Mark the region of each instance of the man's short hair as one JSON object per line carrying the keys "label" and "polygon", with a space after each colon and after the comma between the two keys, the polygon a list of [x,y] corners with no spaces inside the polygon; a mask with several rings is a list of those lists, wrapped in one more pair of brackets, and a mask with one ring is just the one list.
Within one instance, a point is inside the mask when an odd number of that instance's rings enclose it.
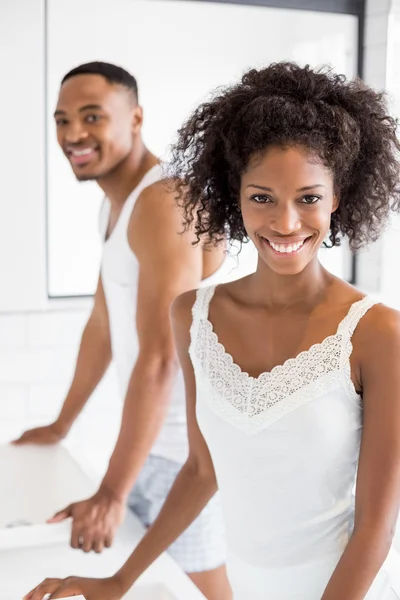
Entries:
{"label": "man's short hair", "polygon": [[69,79],[78,75],[90,74],[103,76],[109,83],[121,85],[126,88],[134,94],[136,101],[138,101],[138,87],[136,79],[126,70],[116,65],[97,61],[84,64],[74,68],[66,74],[62,80],[61,86]]}

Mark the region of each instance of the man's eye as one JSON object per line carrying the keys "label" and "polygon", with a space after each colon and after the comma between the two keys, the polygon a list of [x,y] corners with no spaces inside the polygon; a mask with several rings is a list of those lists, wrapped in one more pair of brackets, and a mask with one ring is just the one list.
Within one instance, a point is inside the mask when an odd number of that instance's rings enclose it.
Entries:
{"label": "man's eye", "polygon": [[89,123],[98,122],[100,119],[101,118],[97,115],[89,115],[87,118],[87,120]]}

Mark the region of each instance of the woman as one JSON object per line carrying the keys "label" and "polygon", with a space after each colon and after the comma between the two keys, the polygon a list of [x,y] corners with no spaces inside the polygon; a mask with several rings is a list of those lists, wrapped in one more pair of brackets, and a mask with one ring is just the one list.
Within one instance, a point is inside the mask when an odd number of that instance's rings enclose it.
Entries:
{"label": "woman", "polygon": [[[181,180],[180,195],[188,226],[194,222],[199,239],[206,234],[216,243],[228,231],[234,240],[252,239],[259,253],[257,273],[235,282],[186,294],[175,303],[173,318],[179,356],[184,370],[187,392],[190,454],[155,524],[116,576],[106,581],[74,579],[43,585],[29,597],[38,600],[46,592],[85,594],[87,599],[120,598],[144,570],[198,514],[218,487],[223,501],[228,549],[228,572],[235,600],[386,600],[399,598],[385,564],[398,515],[400,486],[400,316],[323,269],[317,254],[324,242],[336,247],[344,235],[355,250],[378,237],[392,208],[400,208],[397,124],[388,116],[382,95],[361,84],[327,72],[282,63],[245,74],[241,82],[198,108],[181,131],[174,155],[174,174]],[[352,492],[356,478],[358,470],[355,505]]]}

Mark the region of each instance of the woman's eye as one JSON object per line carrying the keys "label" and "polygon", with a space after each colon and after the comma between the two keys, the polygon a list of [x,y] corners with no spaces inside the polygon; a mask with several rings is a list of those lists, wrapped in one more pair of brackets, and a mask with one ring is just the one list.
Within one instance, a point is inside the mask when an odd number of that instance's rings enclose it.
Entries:
{"label": "woman's eye", "polygon": [[100,117],[97,115],[90,115],[87,117],[87,121],[90,123],[96,122],[99,121]]}
{"label": "woman's eye", "polygon": [[271,200],[268,196],[261,194],[257,194],[252,196],[251,195],[251,200],[258,204],[267,203],[271,201]]}
{"label": "woman's eye", "polygon": [[58,127],[63,126],[67,124],[67,120],[66,119],[62,119],[60,118],[56,120],[56,126]]}
{"label": "woman's eye", "polygon": [[304,204],[308,204],[309,205],[314,204],[321,200],[321,198],[320,196],[312,195],[308,195],[301,198],[300,202]]}

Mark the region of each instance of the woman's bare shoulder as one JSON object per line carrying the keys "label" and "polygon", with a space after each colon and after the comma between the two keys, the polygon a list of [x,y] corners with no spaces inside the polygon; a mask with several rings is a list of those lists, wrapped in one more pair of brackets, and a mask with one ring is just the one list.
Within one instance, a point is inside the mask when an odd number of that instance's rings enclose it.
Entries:
{"label": "woman's bare shoulder", "polygon": [[398,337],[400,338],[400,311],[386,305],[380,302],[378,302],[372,306],[365,316],[360,325],[359,330],[365,342],[375,343],[373,342],[390,338],[392,339]]}

